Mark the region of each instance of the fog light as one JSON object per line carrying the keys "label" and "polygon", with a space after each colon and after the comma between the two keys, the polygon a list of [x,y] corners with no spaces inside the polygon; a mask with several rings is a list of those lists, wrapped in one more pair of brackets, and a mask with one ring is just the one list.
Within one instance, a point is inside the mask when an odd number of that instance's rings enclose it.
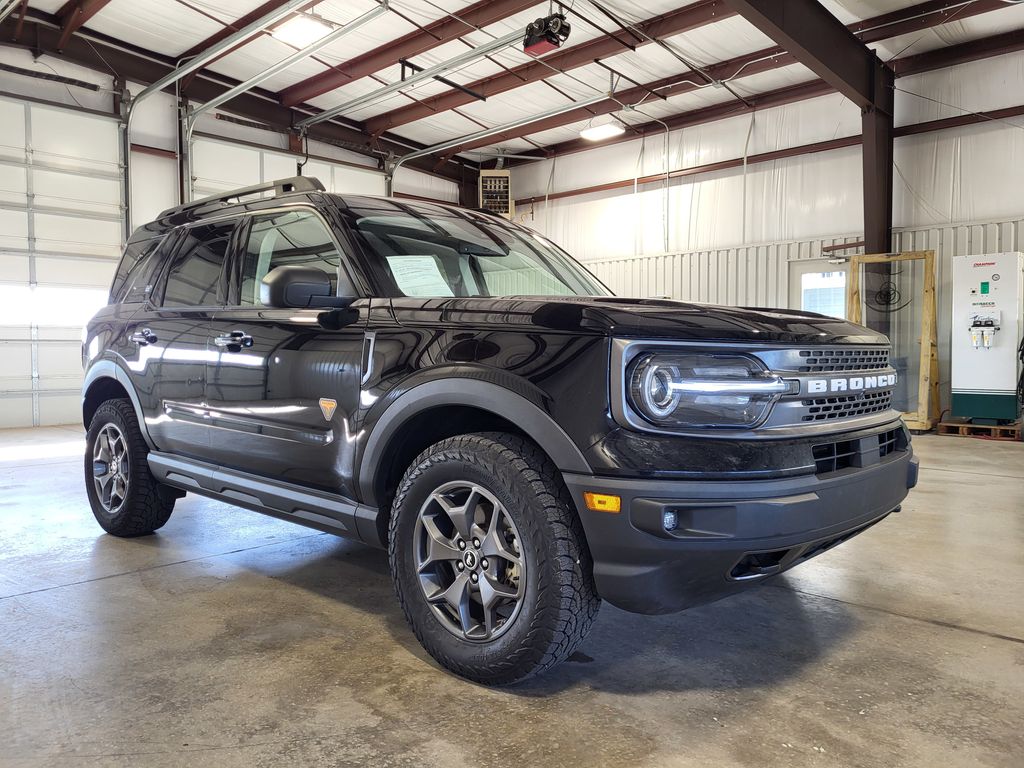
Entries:
{"label": "fog light", "polygon": [[621,498],[616,495],[605,494],[590,492],[584,492],[584,498],[587,508],[592,511],[615,513],[621,512]]}
{"label": "fog light", "polygon": [[678,518],[676,512],[671,510],[663,511],[663,527],[665,531],[671,531],[675,530],[678,524]]}

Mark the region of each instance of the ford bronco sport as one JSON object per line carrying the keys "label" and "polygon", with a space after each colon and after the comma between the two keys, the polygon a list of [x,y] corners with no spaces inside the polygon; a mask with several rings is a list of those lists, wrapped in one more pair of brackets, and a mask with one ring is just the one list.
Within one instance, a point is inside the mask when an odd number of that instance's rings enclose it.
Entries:
{"label": "ford bronco sport", "polygon": [[88,324],[83,350],[86,490],[97,521],[108,533],[128,537],[153,533],[168,521],[177,498],[192,492],[387,549],[397,597],[418,640],[439,663],[465,678],[489,684],[509,684],[564,660],[584,640],[602,599],[629,611],[652,614],[677,611],[742,590],[846,541],[896,510],[918,477],[907,431],[890,403],[896,381],[886,337],[842,320],[802,312],[744,309],[617,297],[547,239],[494,215],[438,204],[326,193],[317,180],[298,177],[172,208],[133,234],[113,279],[109,303]]}

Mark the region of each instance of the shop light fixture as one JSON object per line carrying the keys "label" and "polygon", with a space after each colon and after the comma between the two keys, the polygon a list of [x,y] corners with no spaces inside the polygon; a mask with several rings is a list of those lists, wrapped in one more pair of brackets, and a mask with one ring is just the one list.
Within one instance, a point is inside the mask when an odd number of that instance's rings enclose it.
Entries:
{"label": "shop light fixture", "polygon": [[584,139],[590,141],[598,141],[621,135],[625,132],[625,126],[619,121],[613,117],[607,119],[601,120],[597,118],[589,122],[580,132],[580,136]]}
{"label": "shop light fixture", "polygon": [[291,46],[301,49],[314,43],[333,31],[334,26],[320,17],[307,13],[297,13],[273,29],[270,34],[276,39]]}

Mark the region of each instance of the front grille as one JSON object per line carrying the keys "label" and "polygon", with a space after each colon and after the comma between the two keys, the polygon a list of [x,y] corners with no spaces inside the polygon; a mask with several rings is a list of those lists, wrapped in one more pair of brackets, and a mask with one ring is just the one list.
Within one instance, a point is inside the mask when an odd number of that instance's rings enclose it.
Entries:
{"label": "front grille", "polygon": [[813,422],[847,418],[880,412],[887,410],[891,407],[892,391],[882,391],[842,396],[835,396],[803,400],[802,405],[806,408],[806,412],[802,417],[802,422]]}
{"label": "front grille", "polygon": [[854,465],[854,459],[858,454],[859,442],[854,440],[815,445],[812,449],[817,475],[837,471]]}
{"label": "front grille", "polygon": [[812,446],[812,453],[815,464],[815,473],[820,475],[834,472],[851,467],[861,467],[874,462],[873,453],[881,460],[894,453],[907,450],[908,443],[902,428],[896,428],[869,437],[825,443]]}
{"label": "front grille", "polygon": [[840,372],[866,370],[879,370],[887,367],[889,363],[889,352],[887,348],[867,349],[857,349],[825,348],[824,349],[804,350],[799,351],[800,362],[799,371],[805,373]]}
{"label": "front grille", "polygon": [[905,449],[905,444],[903,443],[902,432],[900,429],[894,429],[878,435],[879,445],[879,456],[883,458],[896,451]]}

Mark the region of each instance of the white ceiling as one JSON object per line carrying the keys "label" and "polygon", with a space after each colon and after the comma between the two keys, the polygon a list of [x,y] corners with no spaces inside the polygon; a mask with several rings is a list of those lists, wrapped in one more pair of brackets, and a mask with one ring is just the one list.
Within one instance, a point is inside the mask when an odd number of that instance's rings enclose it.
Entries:
{"label": "white ceiling", "polygon": [[[88,22],[87,28],[167,56],[176,57],[260,6],[262,0],[114,0]],[[594,63],[561,73],[553,69],[546,82],[536,82],[395,128],[393,134],[427,144],[442,142],[609,91],[609,71]],[[616,90],[630,89],[635,85],[688,74],[686,61],[703,67],[774,46],[771,40],[737,15],[664,39],[662,46],[651,42],[603,59],[603,63],[622,75]],[[390,0],[393,11],[325,47],[316,55],[267,80],[261,87],[277,92],[405,35],[422,26],[472,5],[471,0]],[[1024,5],[1007,4],[1006,8],[871,45],[885,61],[1024,27]],[[209,70],[240,80],[248,79],[296,50],[267,35],[261,35],[209,66]],[[414,57],[419,66],[435,65],[485,42],[523,29],[527,23],[548,13],[549,3],[545,0],[527,10]],[[637,111],[618,113],[624,122],[633,124],[701,108],[735,98],[728,88],[707,87],[667,99],[647,97]],[[799,64],[752,75],[741,73],[729,86],[743,97],[814,79],[814,74]],[[307,102],[321,110],[337,106],[400,79],[398,63]],[[534,60],[514,44],[487,59],[478,60],[445,77],[464,85]],[[921,0],[820,0],[844,24],[912,6]],[[344,116],[361,122],[450,89],[432,79]],[[680,0],[602,0],[602,4],[627,22],[639,22],[693,3]],[[376,6],[374,0],[323,0],[312,9],[331,22],[345,24]],[[520,151],[574,139],[584,123],[576,123],[500,144],[503,149]],[[622,39],[628,38],[588,0],[575,0],[571,8]],[[567,45],[574,46],[604,35],[593,25],[571,14],[572,33]],[[30,7],[53,13],[64,4],[64,0],[30,0]]]}

